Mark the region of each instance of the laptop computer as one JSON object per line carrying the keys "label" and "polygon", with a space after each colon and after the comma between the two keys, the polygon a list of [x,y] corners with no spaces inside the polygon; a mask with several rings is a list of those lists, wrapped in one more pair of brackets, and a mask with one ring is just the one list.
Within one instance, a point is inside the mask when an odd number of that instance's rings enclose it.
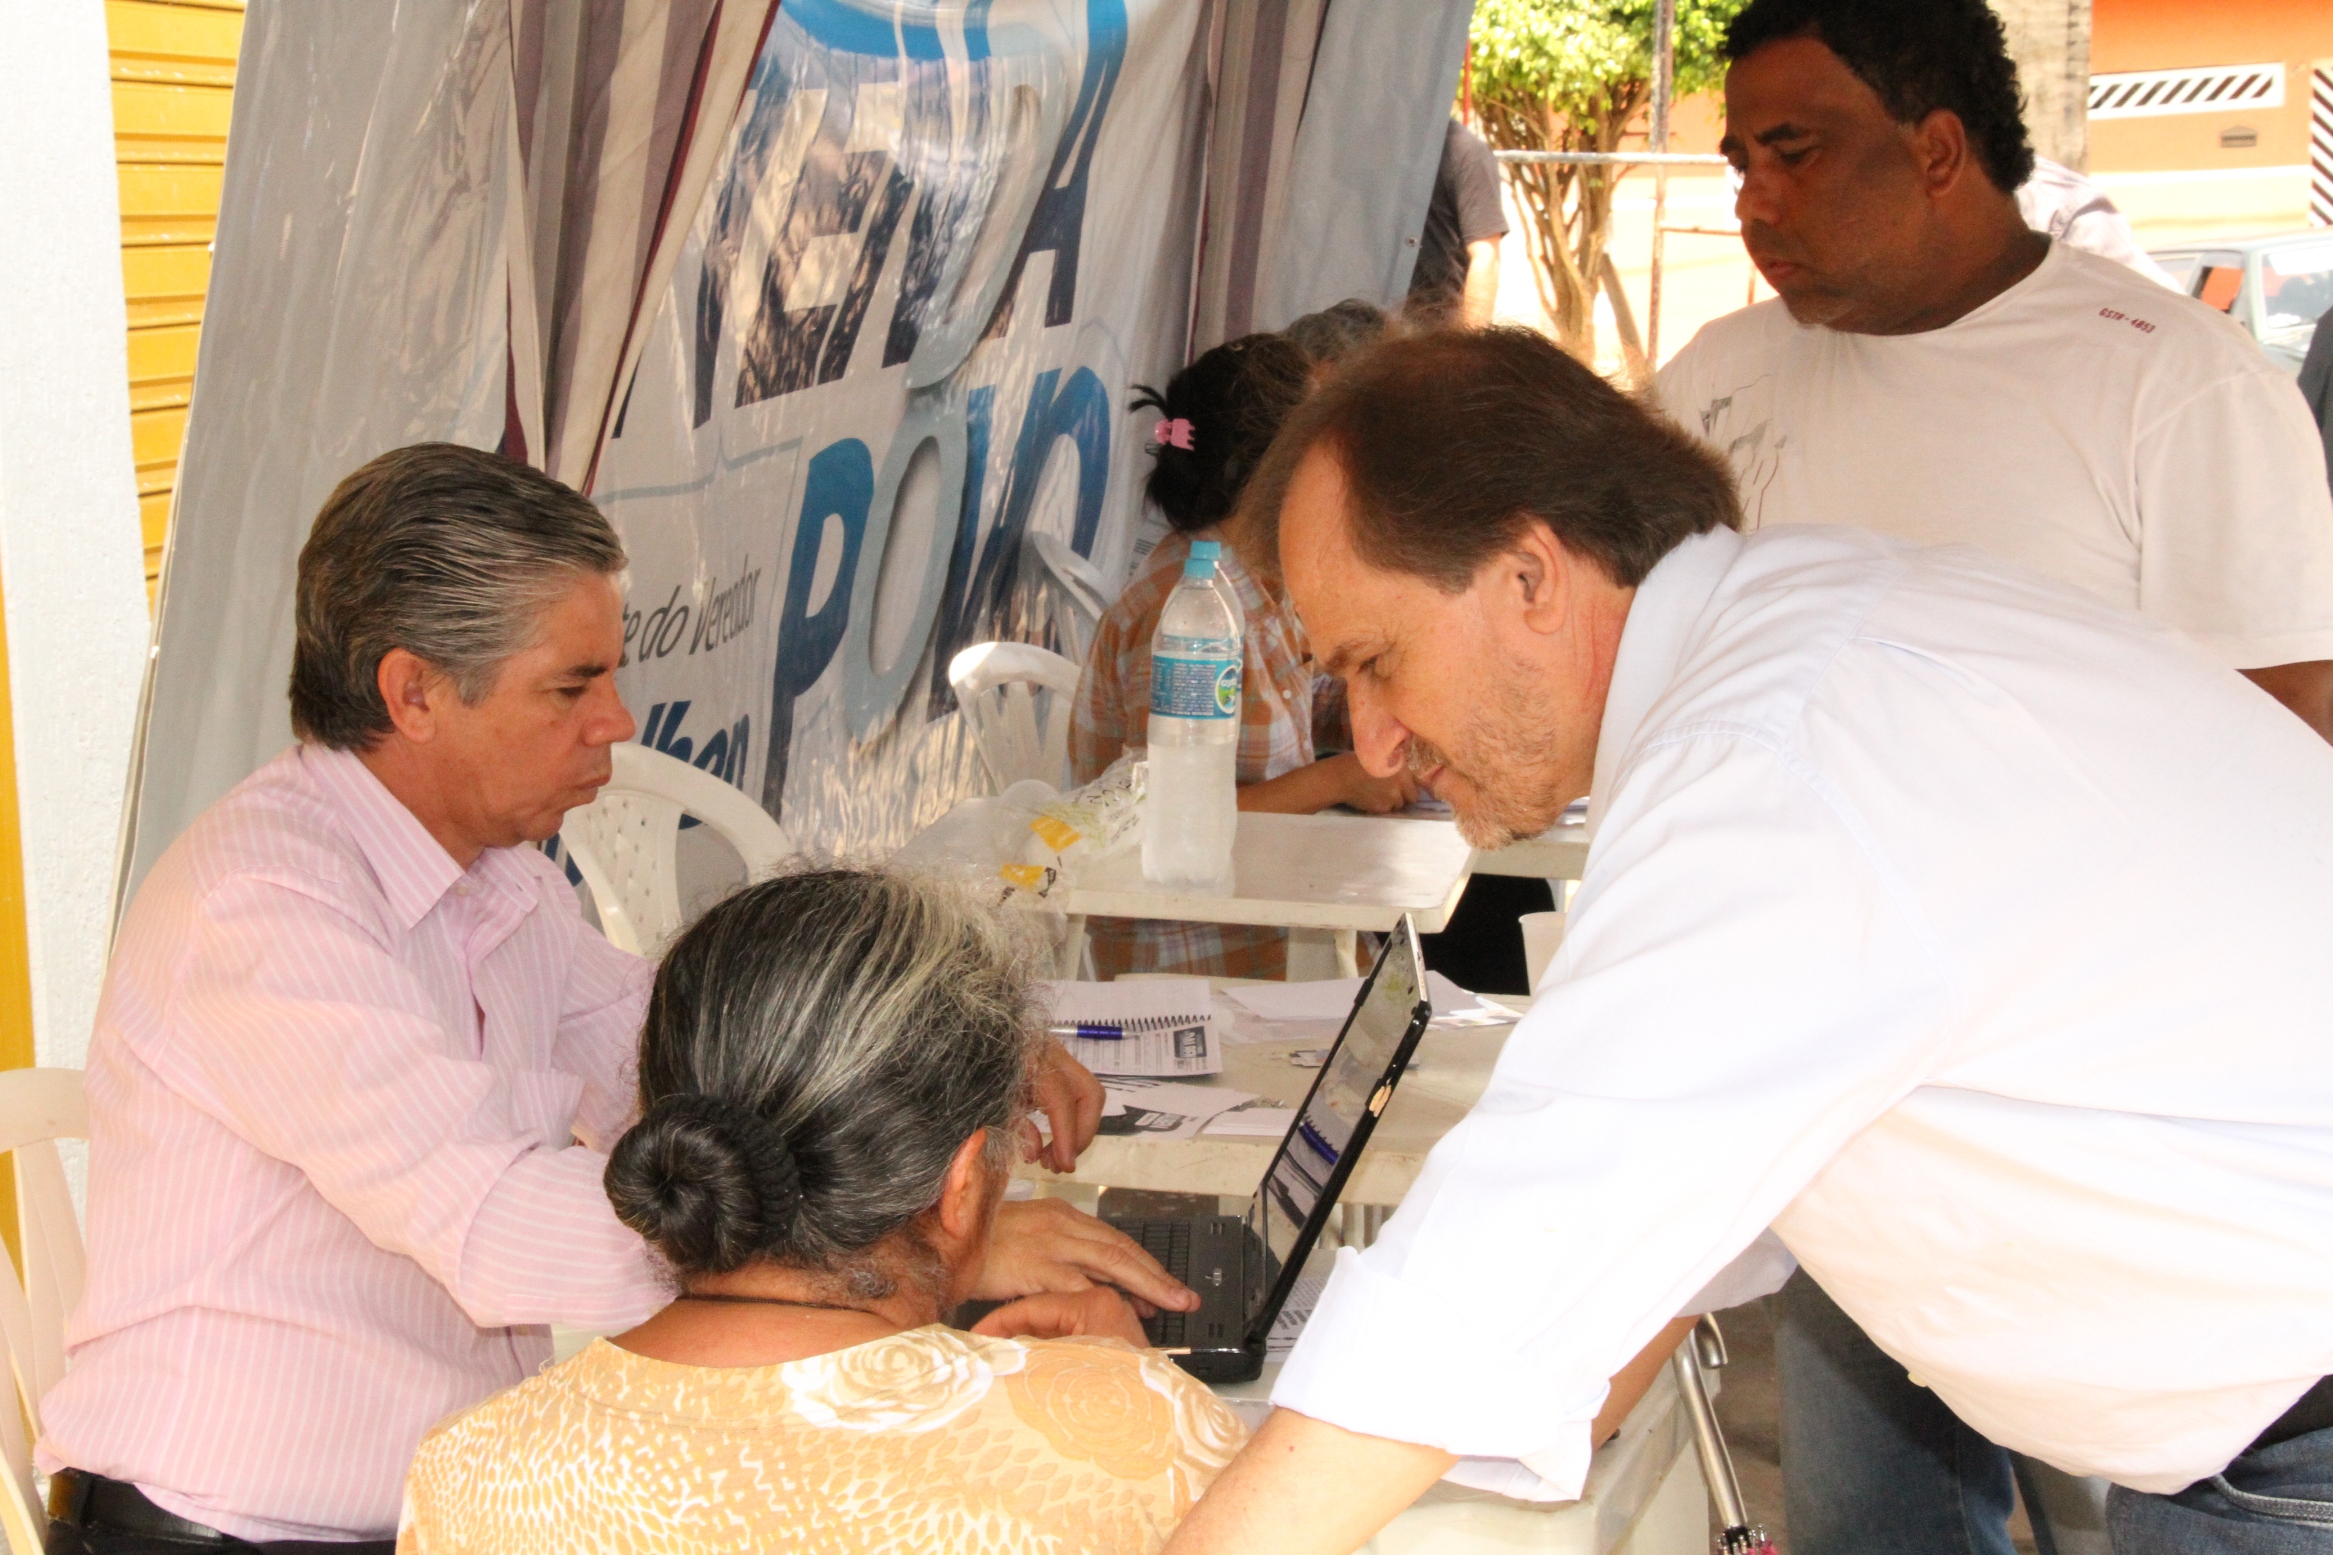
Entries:
{"label": "laptop computer", "polygon": [[1415,924],[1405,915],[1388,940],[1243,1216],[1201,1215],[1177,1219],[1111,1220],[1203,1298],[1200,1308],[1190,1313],[1160,1312],[1145,1323],[1147,1336],[1196,1378],[1211,1383],[1245,1382],[1261,1374],[1268,1336],[1432,1015]]}

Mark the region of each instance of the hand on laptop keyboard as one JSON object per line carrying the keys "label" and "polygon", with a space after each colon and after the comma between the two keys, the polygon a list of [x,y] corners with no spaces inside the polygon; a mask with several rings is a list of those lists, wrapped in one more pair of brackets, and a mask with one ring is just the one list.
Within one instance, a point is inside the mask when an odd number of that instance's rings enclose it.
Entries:
{"label": "hand on laptop keyboard", "polygon": [[1082,1335],[1120,1338],[1140,1348],[1151,1343],[1131,1306],[1115,1291],[1100,1287],[1090,1287],[1082,1291],[1045,1293],[1014,1301],[989,1313],[971,1331],[995,1338],[1025,1337],[1046,1338]]}
{"label": "hand on laptop keyboard", "polygon": [[1099,1284],[1119,1287],[1147,1317],[1153,1310],[1188,1311],[1198,1308],[1200,1298],[1166,1270],[1158,1259],[1120,1231],[1060,1200],[1037,1200],[1000,1204],[981,1278],[972,1293],[976,1299],[1006,1300],[1048,1292],[1078,1292]]}

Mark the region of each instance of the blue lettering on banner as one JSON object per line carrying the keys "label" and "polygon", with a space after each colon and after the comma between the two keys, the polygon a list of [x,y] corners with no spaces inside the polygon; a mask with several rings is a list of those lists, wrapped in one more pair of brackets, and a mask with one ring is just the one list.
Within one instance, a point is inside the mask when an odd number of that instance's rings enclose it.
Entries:
{"label": "blue lettering on banner", "polygon": [[1080,366],[1055,395],[1042,392],[1059,376],[1055,371],[1041,375],[1025,413],[1009,489],[1003,505],[1000,527],[1010,526],[1016,555],[1046,462],[1056,442],[1067,439],[1080,464],[1070,545],[1081,556],[1091,555],[1107,491],[1111,412],[1108,392],[1096,374]]}
{"label": "blue lettering on banner", "polygon": [[[928,318],[938,301],[953,245],[983,190],[978,179],[947,176],[957,158],[937,168],[924,169],[881,363],[887,369],[907,362],[914,356]],[[945,72],[918,72],[911,77],[907,100],[910,124],[920,118],[929,123],[944,146],[952,138],[952,91]],[[969,144],[984,144],[988,133],[989,103],[985,93],[966,93],[964,140]]]}
{"label": "blue lettering on banner", "polygon": [[[934,662],[944,665],[965,646],[984,639],[1009,608],[1029,520],[1047,460],[1056,444],[1066,439],[1079,464],[1071,546],[1081,555],[1089,554],[1099,525],[1109,477],[1110,409],[1106,388],[1090,369],[1080,367],[1056,393],[1062,374],[1057,368],[1038,374],[1031,388],[999,506],[998,520],[981,552],[979,569],[953,609],[947,610]],[[958,549],[951,562],[950,598],[957,597],[957,561],[968,561],[968,536],[960,529]],[[952,692],[942,683],[935,683],[932,717],[952,707]],[[977,456],[968,456],[967,472],[981,467]],[[981,426],[980,443],[985,453],[988,428]]]}
{"label": "blue lettering on banner", "polygon": [[[816,683],[842,643],[861,544],[874,493],[874,467],[866,443],[849,437],[826,447],[809,461],[780,620],[769,744],[762,803],[773,817],[780,816],[796,701]],[[843,534],[842,553],[832,588],[816,614],[809,613],[810,595],[828,517],[839,518]]]}
{"label": "blue lettering on banner", "polygon": [[652,611],[623,609],[623,648],[618,667],[663,659],[685,645],[689,655],[717,648],[741,634],[754,620],[760,572],[755,568],[723,587],[716,578],[702,590],[691,630],[692,606],[681,599],[683,585],[676,583],[667,598]]}
{"label": "blue lettering on banner", "polygon": [[[696,750],[694,739],[679,732],[692,704],[688,699],[677,699],[669,703],[652,704],[640,734],[640,744],[692,765],[735,786],[741,783],[750,734],[750,718],[742,715],[728,728],[715,728],[705,741],[702,751]],[[681,830],[699,824],[694,817],[682,816]]]}
{"label": "blue lettering on banner", "polygon": [[[971,590],[991,443],[995,386],[980,386],[967,395],[965,476],[938,624],[938,640],[943,649],[934,661],[945,663],[954,650],[947,645],[968,641],[971,628]],[[930,720],[945,716],[954,706],[954,694],[942,675],[933,676],[926,715]]]}
{"label": "blue lettering on banner", "polygon": [[[741,407],[843,377],[895,230],[913,188],[885,150],[847,151],[857,95],[844,89],[830,89],[814,140],[798,173],[786,219],[773,245],[761,281],[761,298],[750,333],[740,343],[740,361],[734,403]],[[789,308],[788,301],[815,240],[861,235],[857,259],[842,302]]]}
{"label": "blue lettering on banner", "polygon": [[[734,154],[704,226],[692,317],[682,314],[679,388],[693,427],[704,427],[721,401],[746,408],[846,378],[870,321],[880,336],[863,360],[907,369],[909,393],[962,407],[962,463],[938,502],[956,515],[940,587],[924,585],[899,659],[848,714],[856,736],[869,738],[913,679],[896,665],[946,664],[966,644],[1012,631],[1025,542],[1050,459],[1076,459],[1069,541],[1081,557],[1094,553],[1108,497],[1113,410],[1109,388],[1091,366],[1055,367],[1033,374],[1003,467],[992,477],[998,387],[948,382],[975,341],[1007,332],[1030,256],[1052,256],[1042,300],[1042,327],[1068,325],[1077,315],[1081,239],[1095,152],[1124,68],[1130,32],[1126,0],[1085,0],[1084,58],[1071,105],[1067,59],[1048,54],[1040,132],[1055,135],[1041,186],[1018,178],[1012,207],[998,205],[1019,129],[1029,66],[1006,33],[990,38],[990,0],[972,0],[943,28],[930,8],[835,0],[786,0],[771,47],[759,58]],[[892,523],[873,503],[894,503],[909,451],[849,436],[830,441],[808,458],[779,613],[761,804],[781,817],[798,705],[849,641],[852,659],[871,650],[873,588],[856,589],[860,564],[881,571]],[[755,573],[723,592],[676,595],[626,619],[627,663],[711,649],[752,621]],[[678,732],[688,704],[672,702],[643,739],[742,782],[745,722],[694,741]],[[814,613],[811,595],[829,519],[839,521],[842,545],[832,585]],[[953,712],[953,692],[933,673],[929,717]],[[893,437],[933,441],[929,412],[894,429]],[[882,112],[888,127],[857,123],[863,113]],[[726,329],[736,345],[733,359],[719,353]],[[879,554],[861,556],[873,530]]]}
{"label": "blue lettering on banner", "polygon": [[[694,321],[692,427],[703,427],[713,412],[715,361],[731,284],[758,192],[772,179],[792,177],[786,212],[756,286],[759,300],[740,350],[734,405],[746,406],[845,376],[899,223],[912,203],[915,211],[881,359],[887,367],[911,358],[955,246],[969,246],[995,182],[991,159],[969,151],[990,141],[988,0],[974,0],[962,17],[964,60],[973,90],[962,92],[963,132],[954,123],[960,87],[936,25],[838,0],[796,0],[783,10],[786,20],[831,52],[816,88],[824,93],[817,131],[798,169],[770,167],[788,102],[805,84],[792,80],[775,51],[757,63],[734,166],[720,193],[700,272]],[[853,273],[840,303],[795,301],[813,242],[858,237]],[[863,86],[897,82],[904,117],[897,149],[848,149]]]}
{"label": "blue lettering on banner", "polygon": [[645,612],[627,609],[623,613],[623,644],[619,667],[660,658],[669,654],[681,641],[691,613],[691,607],[680,602],[681,585],[676,584],[668,598],[654,610]]}
{"label": "blue lettering on banner", "polygon": [[[945,53],[937,26],[909,14],[882,14],[838,0],[787,0],[783,13],[812,38],[830,48],[848,53],[887,58],[899,52],[912,61],[944,62]],[[971,0],[964,10],[963,25],[967,56],[976,62],[988,56],[987,17],[993,0]]]}
{"label": "blue lettering on banner", "polygon": [[1044,318],[1048,327],[1068,322],[1074,314],[1080,245],[1092,155],[1123,65],[1129,27],[1123,0],[1090,0],[1087,9],[1087,53],[1078,98],[1060,140],[1041,195],[1000,296],[997,321],[991,325],[990,334],[1000,333],[1017,293],[1023,269],[1032,253],[1049,252],[1055,256]]}
{"label": "blue lettering on banner", "polygon": [[875,502],[867,526],[864,563],[857,577],[842,651],[845,710],[852,738],[863,741],[876,737],[898,711],[907,687],[919,673],[948,584],[948,565],[932,552],[939,533],[921,539],[922,556],[896,558],[901,568],[920,567],[923,575],[908,604],[904,595],[893,603],[907,614],[899,650],[888,667],[877,667],[875,636],[876,603],[884,574],[894,566],[893,548],[906,542],[896,523],[902,491],[923,456],[930,453],[938,484],[932,511],[935,532],[941,529],[949,493],[961,493],[966,487],[967,432],[962,405],[951,400],[944,388],[911,393],[877,478]]}
{"label": "blue lettering on banner", "polygon": [[693,737],[679,733],[693,703],[685,698],[652,704],[640,736],[640,744],[736,785],[741,777],[750,734],[750,716],[740,716],[731,727],[714,729],[698,752]]}

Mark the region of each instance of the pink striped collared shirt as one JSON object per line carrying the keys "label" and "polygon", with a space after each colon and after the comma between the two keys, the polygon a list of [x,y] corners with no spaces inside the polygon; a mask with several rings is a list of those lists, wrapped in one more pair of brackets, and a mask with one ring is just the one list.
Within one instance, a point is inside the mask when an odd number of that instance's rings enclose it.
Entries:
{"label": "pink striped collared shirt", "polygon": [[386,1538],[394,1531],[407,1464],[427,1428],[536,1371],[550,1354],[547,1322],[611,1328],[638,1322],[667,1300],[659,1264],[615,1218],[600,1186],[605,1154],[634,1107],[633,1062],[651,971],[586,925],[559,870],[533,848],[488,850],[465,872],[355,756],[303,745],[272,761],[204,815],[158,862],[124,920],[91,1044],[88,1287],[69,1329],[70,1371],[45,1401],[40,1461],[134,1481],[162,1506],[248,1540]]}

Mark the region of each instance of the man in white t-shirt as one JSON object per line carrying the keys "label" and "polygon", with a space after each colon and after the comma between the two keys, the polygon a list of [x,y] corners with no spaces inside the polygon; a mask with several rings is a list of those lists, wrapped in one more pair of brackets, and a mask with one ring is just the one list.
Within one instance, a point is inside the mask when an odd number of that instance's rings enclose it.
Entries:
{"label": "man in white t-shirt", "polygon": [[[1725,150],[1744,177],[1737,206],[1749,255],[1781,296],[1710,323],[1659,375],[1660,404],[1731,462],[1748,526],[1850,523],[1923,544],[1966,542],[2180,631],[2333,739],[2333,510],[2308,414],[2294,388],[2225,317],[2124,267],[2028,229],[2013,194],[2034,166],[1999,25],[1977,0],[1755,0],[1729,29]],[[1788,1526],[1798,1555],[2009,1554],[2010,1460],[1892,1362],[1803,1273],[1784,1291],[1779,1335]],[[2021,1459],[2017,1472],[2062,1555],[2104,1547],[2095,1509],[2075,1484]]]}
{"label": "man in white t-shirt", "polygon": [[[2002,186],[1978,137],[1948,108],[1908,124],[1818,35],[1767,40],[1738,58],[1728,77],[1728,151],[1746,171],[1739,207],[1749,253],[1781,296],[1710,323],[1659,375],[1662,406],[1726,455],[1736,471],[1747,524],[1849,521],[1922,543],[1969,542],[2183,631],[2333,734],[2333,519],[2314,430],[2295,388],[2228,319],[2112,263],[2029,232]],[[1835,9],[1793,0],[1750,8],[1742,21]],[[2029,157],[2015,119],[1995,127]]]}

